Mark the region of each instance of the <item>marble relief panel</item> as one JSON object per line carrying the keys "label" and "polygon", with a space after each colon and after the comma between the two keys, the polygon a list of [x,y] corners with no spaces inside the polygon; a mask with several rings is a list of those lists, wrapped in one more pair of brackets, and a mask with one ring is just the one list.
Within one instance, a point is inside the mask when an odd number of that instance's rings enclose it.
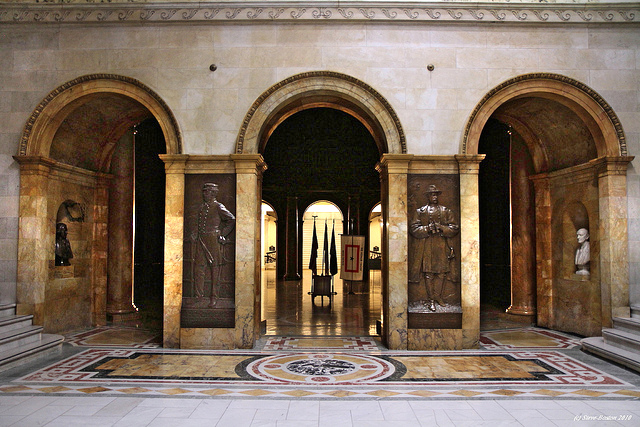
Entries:
{"label": "marble relief panel", "polygon": [[409,267],[409,284],[408,295],[409,329],[457,329],[462,328],[460,261],[460,184],[458,175],[415,175],[408,176],[408,205],[409,247],[408,261]]}
{"label": "marble relief panel", "polygon": [[185,176],[184,248],[183,289],[182,297],[181,328],[233,328],[235,324],[235,269],[236,237],[235,228],[236,206],[236,182],[234,174],[195,174]]}

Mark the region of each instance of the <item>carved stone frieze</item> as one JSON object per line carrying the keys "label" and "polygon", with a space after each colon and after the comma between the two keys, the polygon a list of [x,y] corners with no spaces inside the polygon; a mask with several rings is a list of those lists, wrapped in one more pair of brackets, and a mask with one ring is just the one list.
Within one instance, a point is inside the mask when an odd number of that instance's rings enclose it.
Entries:
{"label": "carved stone frieze", "polygon": [[640,6],[636,3],[578,3],[572,4],[549,2],[492,2],[480,3],[463,1],[449,2],[409,3],[394,5],[366,1],[349,3],[283,3],[267,2],[247,4],[243,3],[213,3],[185,2],[175,3],[111,0],[100,2],[93,0],[64,0],[60,1],[36,0],[32,2],[5,3],[0,8],[0,23],[58,23],[143,22],[256,21],[361,21],[394,22],[460,22],[489,23],[501,22],[524,23],[563,23],[582,24],[605,23],[636,23],[640,21]]}

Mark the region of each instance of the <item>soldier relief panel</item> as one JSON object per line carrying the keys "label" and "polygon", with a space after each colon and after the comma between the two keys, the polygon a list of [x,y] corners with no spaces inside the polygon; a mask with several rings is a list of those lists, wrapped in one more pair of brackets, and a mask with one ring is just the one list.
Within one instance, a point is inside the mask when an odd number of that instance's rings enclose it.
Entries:
{"label": "soldier relief panel", "polygon": [[408,180],[409,273],[408,299],[409,329],[457,329],[462,327],[461,291],[460,276],[460,222],[459,177],[455,175],[409,175]]}
{"label": "soldier relief panel", "polygon": [[186,175],[185,180],[185,201],[183,294],[181,314],[181,328],[233,328],[235,324],[235,221],[236,210],[235,195],[235,176],[231,174],[208,174],[206,175]]}

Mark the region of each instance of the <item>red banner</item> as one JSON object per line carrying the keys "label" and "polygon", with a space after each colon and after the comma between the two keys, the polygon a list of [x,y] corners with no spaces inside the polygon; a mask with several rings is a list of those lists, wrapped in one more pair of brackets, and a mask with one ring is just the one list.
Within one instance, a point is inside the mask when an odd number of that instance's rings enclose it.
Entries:
{"label": "red banner", "polygon": [[340,278],[344,280],[360,281],[363,280],[363,275],[364,259],[365,255],[364,251],[365,241],[365,236],[358,236],[342,235],[342,250],[341,254],[342,258],[342,266]]}

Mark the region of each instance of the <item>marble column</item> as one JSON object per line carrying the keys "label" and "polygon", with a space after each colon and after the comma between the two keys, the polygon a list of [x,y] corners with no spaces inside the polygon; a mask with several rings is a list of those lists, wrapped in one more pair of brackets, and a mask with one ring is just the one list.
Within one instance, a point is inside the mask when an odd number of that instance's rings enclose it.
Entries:
{"label": "marble column", "polygon": [[235,294],[236,313],[235,330],[235,348],[252,349],[259,334],[261,293],[261,196],[262,174],[266,167],[264,160],[260,154],[236,154],[231,156],[236,168],[236,239]]}
{"label": "marble column", "polygon": [[16,315],[33,315],[33,323],[37,325],[44,325],[45,288],[48,281],[49,267],[49,260],[53,260],[54,256],[53,252],[55,239],[55,221],[47,221],[47,204],[48,182],[50,173],[55,161],[38,156],[15,156],[14,159],[20,164],[19,234],[16,301],[17,299]]}
{"label": "marble column", "polygon": [[286,272],[284,280],[300,280],[301,278],[299,267],[298,245],[299,241],[298,237],[299,223],[298,201],[297,197],[289,196],[287,197],[286,220],[286,246],[285,250]]}
{"label": "marble column", "polygon": [[555,323],[555,311],[553,305],[555,302],[553,292],[552,244],[551,197],[551,191],[549,175],[545,173],[530,177],[534,184],[535,200],[536,242],[536,275],[537,289],[536,294],[537,316],[537,322],[538,326],[547,327],[553,327]]}
{"label": "marble column", "polygon": [[118,141],[111,163],[111,171],[113,178],[109,193],[108,233],[109,237],[108,264],[107,315],[115,322],[120,322],[128,319],[132,313],[136,313],[137,309],[133,304],[133,208],[134,186],[134,164],[133,137],[132,133],[127,133]]}
{"label": "marble column", "polygon": [[478,179],[480,163],[485,157],[484,153],[478,155],[456,155],[455,158],[458,162],[460,181],[460,212],[461,222],[460,227],[461,249],[461,304],[463,313],[462,322],[462,348],[478,348],[480,325],[480,257],[479,189]]}
{"label": "marble column", "polygon": [[185,169],[188,156],[184,155],[159,155],[165,163],[166,182],[165,207],[165,233],[164,256],[164,305],[163,328],[163,348],[180,348],[180,314],[182,302],[183,262],[184,206],[185,180]]}
{"label": "marble column", "polygon": [[535,228],[535,221],[534,210],[535,204],[533,186],[529,179],[534,170],[532,159],[526,146],[514,138],[511,145],[510,178],[511,230],[511,305],[506,311],[511,314],[525,316],[534,316],[536,311],[535,304],[536,289]]}
{"label": "marble column", "polygon": [[381,174],[382,186],[382,202],[384,223],[383,230],[383,258],[384,262],[382,274],[383,288],[383,317],[384,331],[387,347],[393,350],[406,350],[408,343],[408,228],[407,205],[407,179],[409,164],[413,155],[395,154],[384,154],[378,166],[378,170]]}
{"label": "marble column", "polygon": [[606,157],[597,160],[599,201],[600,270],[602,307],[602,319],[603,327],[610,327],[612,317],[630,317],[629,296],[629,286],[627,200],[627,190],[626,177],[628,166],[634,157]]}

